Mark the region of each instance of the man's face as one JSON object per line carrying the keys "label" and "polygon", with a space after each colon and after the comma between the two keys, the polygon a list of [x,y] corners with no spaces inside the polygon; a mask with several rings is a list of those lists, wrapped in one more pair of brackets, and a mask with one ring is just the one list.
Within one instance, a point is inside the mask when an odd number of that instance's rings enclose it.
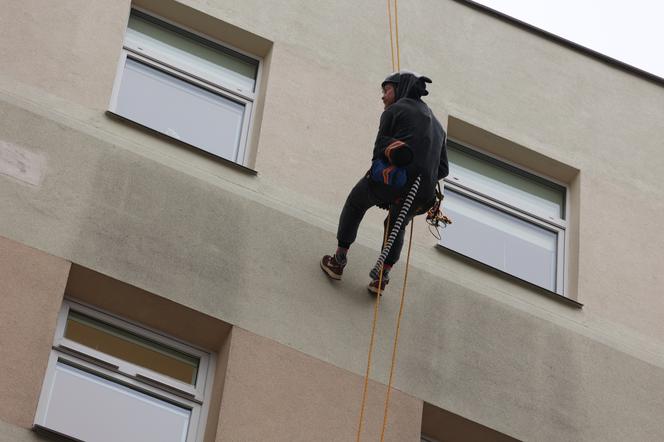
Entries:
{"label": "man's face", "polygon": [[395,85],[392,83],[386,83],[382,90],[383,94],[382,95],[382,100],[384,104],[384,108],[386,109],[395,102],[395,94],[396,96]]}

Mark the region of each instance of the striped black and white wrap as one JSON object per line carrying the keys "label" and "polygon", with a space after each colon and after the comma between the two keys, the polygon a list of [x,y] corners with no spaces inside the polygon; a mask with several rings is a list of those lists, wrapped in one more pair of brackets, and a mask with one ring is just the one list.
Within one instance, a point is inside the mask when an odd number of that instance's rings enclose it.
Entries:
{"label": "striped black and white wrap", "polygon": [[385,260],[388,255],[397,236],[415,198],[419,188],[421,176],[418,176],[411,187],[411,188],[405,199],[400,211],[380,255],[374,267],[370,273],[370,277],[375,280],[378,280]]}

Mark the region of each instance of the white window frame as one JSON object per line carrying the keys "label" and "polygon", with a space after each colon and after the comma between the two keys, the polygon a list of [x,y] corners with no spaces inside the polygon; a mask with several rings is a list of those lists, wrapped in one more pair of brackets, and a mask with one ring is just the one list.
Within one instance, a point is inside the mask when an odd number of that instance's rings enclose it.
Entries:
{"label": "white window frame", "polygon": [[[555,293],[566,297],[567,289],[567,270],[569,243],[569,215],[570,211],[569,194],[569,185],[536,172],[511,161],[507,160],[480,148],[453,138],[448,138],[451,142],[469,150],[475,151],[498,162],[559,186],[565,189],[564,202],[564,209],[565,218],[547,216],[522,209],[513,204],[502,201],[483,192],[472,185],[464,181],[463,177],[457,177],[450,174],[444,180],[445,188],[486,206],[527,222],[555,234],[557,239],[556,272],[556,288]],[[499,163],[495,167],[504,167]],[[444,247],[440,239],[439,244]]]}
{"label": "white window frame", "polygon": [[[132,7],[131,9],[154,18],[171,26],[252,59],[258,62],[254,90],[242,89],[225,82],[223,78],[207,70],[202,66],[195,70],[183,63],[175,57],[170,57],[162,53],[125,36],[113,86],[109,107],[109,111],[115,114],[117,110],[117,103],[126,63],[128,58],[158,70],[180,80],[187,82],[230,100],[243,104],[245,109],[240,138],[235,155],[235,159],[224,159],[245,166],[249,156],[246,149],[253,143],[250,128],[254,127],[255,117],[254,107],[257,98],[261,93],[261,82],[263,67],[263,58],[247,52],[221,41],[212,38],[196,31],[138,7]],[[191,145],[196,148],[208,152],[207,150],[199,146]],[[176,139],[165,133],[158,132],[168,137]]]}
{"label": "white window frame", "polygon": [[[131,322],[76,301],[65,299],[58,316],[55,335],[35,419],[35,426],[49,429],[45,424],[49,391],[55,380],[56,366],[58,362],[77,368],[92,374],[176,405],[191,411],[191,416],[187,433],[187,441],[202,442],[210,402],[215,364],[215,355],[146,327],[136,325]],[[196,384],[192,385],[161,374],[151,370],[95,350],[64,337],[67,318],[70,311],[74,311],[198,358],[199,362]]]}

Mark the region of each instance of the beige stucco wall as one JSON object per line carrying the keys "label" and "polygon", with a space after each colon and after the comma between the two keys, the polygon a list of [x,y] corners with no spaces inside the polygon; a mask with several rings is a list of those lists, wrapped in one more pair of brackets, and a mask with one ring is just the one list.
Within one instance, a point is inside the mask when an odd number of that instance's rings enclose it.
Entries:
{"label": "beige stucco wall", "polygon": [[64,260],[27,247],[0,237],[0,420],[17,426],[28,427],[32,426],[37,403],[53,340],[57,316],[60,307],[69,270],[69,263]]}
{"label": "beige stucco wall", "polygon": [[1,419],[0,420],[0,440],[10,442],[68,442],[66,438],[62,437],[57,437],[50,434],[38,433],[32,430],[8,423]]}
{"label": "beige stucco wall", "polygon": [[[364,369],[372,306],[363,286],[366,268],[351,266],[343,282],[335,285],[323,277],[317,266],[317,259],[334,228],[225,181],[212,184],[146,159],[107,140],[108,134],[88,135],[5,102],[0,107],[3,134],[14,134],[13,142],[23,146],[39,146],[49,160],[49,170],[40,189],[9,179],[0,189],[2,199],[12,203],[12,218],[0,218],[2,231],[24,243],[34,243],[183,305],[274,340],[316,358],[361,375]],[[541,434],[583,440],[609,439],[636,434],[647,440],[658,440],[664,433],[659,417],[664,406],[660,388],[664,375],[658,354],[625,337],[617,339],[593,323],[584,323],[584,312],[529,294],[535,299],[549,302],[546,309],[520,301],[528,289],[504,279],[490,290],[474,279],[464,264],[425,248],[418,248],[412,269],[395,384],[399,390],[514,437],[528,439]],[[382,304],[373,377],[385,383],[397,306],[398,286],[390,289]],[[375,249],[358,244],[353,256],[354,262],[371,262]],[[69,173],[71,163],[88,164],[85,174]],[[48,142],[56,137],[64,141],[65,149]],[[284,236],[281,226],[288,226],[297,236]],[[182,238],[189,238],[190,247],[183,247]],[[442,270],[432,264],[443,258]]]}
{"label": "beige stucco wall", "polygon": [[[40,434],[19,430],[31,428],[55,328],[55,321],[64,295],[192,343],[198,344],[214,352],[216,370],[205,440],[232,441],[261,440],[285,441],[308,440],[348,440],[355,434],[363,379],[359,376],[237,327],[231,331],[227,325],[147,292],[76,266],[71,272],[69,262],[0,237],[0,272],[2,303],[1,333],[2,339],[2,374],[0,381],[0,440],[41,440]],[[393,389],[385,441],[419,440],[423,401]],[[385,386],[370,382],[363,436],[372,440],[380,436]]]}
{"label": "beige stucco wall", "polygon": [[[256,0],[182,2],[274,42],[256,159],[257,177],[246,175],[202,156],[109,119],[102,113],[109,99],[129,3],[69,1],[46,8],[39,2],[2,2],[0,57],[7,61],[0,76],[0,139],[44,158],[41,184],[33,185],[14,177],[0,177],[0,234],[133,284],[357,374],[363,372],[371,307],[363,288],[380,239],[379,211],[369,215],[351,255],[351,266],[343,284],[331,284],[319,273],[317,259],[333,247],[336,218],[346,193],[365,169],[380,110],[378,85],[390,65],[383,7],[354,2],[288,1],[273,9]],[[579,170],[578,297],[585,307],[580,311],[541,296],[529,288],[438,252],[419,221],[396,385],[400,390],[510,435],[528,439],[539,435],[580,440],[614,440],[639,434],[642,440],[664,439],[662,382],[664,367],[663,277],[664,245],[657,221],[664,213],[664,190],[658,185],[664,162],[661,150],[664,89],[450,1],[430,0],[400,4],[402,64],[434,77],[429,103],[442,119],[448,114]],[[382,307],[375,379],[385,382],[398,287],[392,287]]]}
{"label": "beige stucco wall", "polygon": [[104,110],[108,104],[128,15],[129,1],[91,2],[66,0],[53,5],[37,0],[20,1],[1,0],[0,8],[3,12],[0,18],[0,37],[4,43],[0,47],[0,58],[3,62],[3,74],[17,80],[38,86],[44,90],[90,108]]}
{"label": "beige stucco wall", "polygon": [[[662,88],[451,1],[426,1],[401,4],[400,19],[402,65],[425,72],[435,79],[429,101],[442,120],[449,114],[581,170],[580,239],[578,268],[582,276],[573,291],[581,302],[593,305],[592,315],[646,342],[661,339],[664,328],[656,313],[662,309],[664,301],[653,288],[664,284],[655,267],[664,258],[661,238],[653,221],[664,212],[657,182],[664,163],[659,149]],[[334,224],[346,193],[365,169],[380,110],[378,83],[390,68],[385,11],[371,4],[289,1],[274,9],[257,0],[213,2],[185,1],[180,4],[216,17],[274,42],[256,162],[261,177],[251,180],[253,188],[284,205],[297,202],[301,210]],[[4,76],[9,82],[18,81],[65,99],[59,112],[75,114],[74,103],[99,113],[107,107],[130,2],[83,2],[71,0],[46,9],[40,2],[3,2],[1,53]],[[222,166],[182,148],[148,141],[158,152],[141,147],[140,152],[149,156],[166,156],[183,167],[190,166],[244,184]],[[381,215],[378,211],[369,215],[364,231],[375,236]],[[415,236],[420,244],[430,246],[434,243],[421,223]],[[126,131],[98,116],[99,124],[118,135]],[[639,294],[639,302],[632,302],[621,288],[627,286]],[[182,17],[182,21],[195,28],[196,15]],[[606,256],[609,249],[621,251],[599,262],[594,257]],[[476,277],[494,284],[480,272]],[[334,166],[312,168],[312,163]],[[173,2],[164,2],[166,14]]]}
{"label": "beige stucco wall", "polygon": [[[332,442],[354,440],[357,433],[363,378],[357,375],[236,327],[232,331],[231,346],[216,440],[241,441],[245,440],[298,441],[324,440]],[[390,399],[387,425],[384,437],[386,441],[419,441],[422,410],[422,401],[393,389]],[[371,381],[368,393],[361,440],[379,440],[381,435],[386,387]]]}

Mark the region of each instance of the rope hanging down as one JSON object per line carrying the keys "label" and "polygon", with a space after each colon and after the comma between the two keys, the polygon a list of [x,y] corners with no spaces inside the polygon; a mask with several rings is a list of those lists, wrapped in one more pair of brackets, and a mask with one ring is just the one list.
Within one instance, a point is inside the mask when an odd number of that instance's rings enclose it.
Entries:
{"label": "rope hanging down", "polygon": [[[369,378],[370,374],[376,327],[380,302],[384,272],[384,262],[407,216],[419,188],[421,176],[418,176],[412,186],[397,217],[396,221],[388,238],[388,228],[390,224],[390,215],[388,214],[381,254],[370,274],[373,279],[378,281],[378,288],[374,308],[371,332],[360,412],[356,441],[360,442],[363,424]],[[400,306],[397,318],[389,376],[385,401],[381,435],[380,441],[384,442],[392,385],[400,332],[400,325],[403,314],[404,305],[411,253],[414,223],[411,223],[410,233],[404,278],[401,295]],[[398,17],[398,0],[391,0],[387,0],[387,12],[389,23],[390,46],[392,67],[393,72],[400,71],[400,55]],[[438,232],[441,224],[445,227],[452,222],[447,216],[443,215],[440,209],[442,202],[443,196],[439,185],[436,194],[436,203],[429,210],[426,217],[426,222]],[[394,19],[393,21],[391,7],[392,1],[394,2]],[[395,30],[393,34],[393,22]]]}
{"label": "rope hanging down", "polygon": [[[395,223],[388,237],[388,232],[387,227],[390,223],[390,217],[389,212],[383,242],[382,252],[375,266],[370,273],[371,277],[378,280],[378,292],[376,296],[368,356],[367,369],[365,374],[363,392],[360,414],[360,421],[358,426],[357,441],[359,442],[363,423],[364,413],[372,355],[375,338],[375,332],[382,288],[384,261],[390,251],[395,239],[399,232],[413,202],[419,188],[421,177],[418,176],[412,186],[406,197],[398,215]],[[384,440],[384,435],[386,427],[390,396],[394,367],[396,363],[396,355],[397,345],[404,302],[410,255],[413,229],[412,223],[411,228],[404,280],[394,342],[390,372],[385,404],[384,415],[381,437],[381,442]]]}
{"label": "rope hanging down", "polygon": [[389,24],[390,45],[392,66],[392,71],[396,71],[400,70],[400,53],[399,49],[398,28],[398,12],[397,5],[398,1],[394,0],[394,9],[395,11],[394,16],[396,40],[396,64],[395,61],[395,39],[393,36],[393,28],[392,23],[393,23],[391,11],[391,0],[387,0],[387,9]]}
{"label": "rope hanging down", "polygon": [[[383,275],[382,268],[379,277],[378,291],[374,305],[373,317],[371,333],[367,361],[367,365],[364,379],[363,392],[361,403],[358,429],[356,441],[360,442],[364,416],[370,371],[372,359],[372,355],[375,337],[375,333],[378,314],[378,308],[380,304],[382,279]],[[383,241],[383,247],[387,240],[387,229],[385,229]],[[390,220],[390,216],[388,211],[387,223],[389,226]]]}
{"label": "rope hanging down", "polygon": [[[394,238],[385,252],[388,243],[387,228],[390,223],[389,212],[383,242],[383,252],[379,261],[374,269],[379,266],[378,277],[378,290],[374,307],[372,326],[363,390],[356,441],[360,442],[362,430],[371,365],[372,355],[375,339],[375,333],[382,288],[384,260],[392,245]],[[385,435],[394,367],[396,363],[396,353],[405,295],[412,241],[413,223],[411,227],[404,281],[402,289],[400,308],[397,321],[388,386],[386,396],[380,442],[384,442]],[[394,0],[394,13],[395,33],[393,37],[392,27],[391,0],[387,0],[387,8],[389,23],[390,45],[392,60],[392,71],[400,71],[400,55],[398,25],[398,0]],[[400,212],[394,227],[393,232],[398,232],[419,187],[420,177],[418,176],[408,195],[412,195],[404,213],[404,209],[409,198],[407,197]],[[396,47],[396,61],[395,58],[395,45]]]}
{"label": "rope hanging down", "polygon": [[396,357],[400,332],[400,325],[403,312],[406,289],[411,251],[413,232],[414,222],[411,224],[408,247],[406,265],[402,289],[400,305],[397,320],[395,335],[393,342],[393,347],[392,356],[384,409],[383,423],[382,428],[380,441],[383,442],[387,425],[387,421],[389,405],[391,394],[393,375],[396,364]]}

